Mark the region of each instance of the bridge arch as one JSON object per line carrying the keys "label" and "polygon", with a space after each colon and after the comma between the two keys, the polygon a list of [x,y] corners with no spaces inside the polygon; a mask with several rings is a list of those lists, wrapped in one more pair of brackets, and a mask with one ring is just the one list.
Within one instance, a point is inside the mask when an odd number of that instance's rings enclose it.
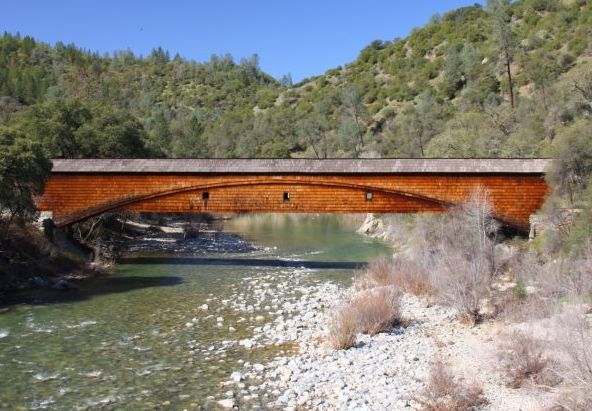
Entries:
{"label": "bridge arch", "polygon": [[[267,176],[260,179],[255,183],[251,180],[202,184],[183,187],[176,187],[135,196],[127,196],[111,199],[105,202],[81,209],[67,215],[55,219],[56,225],[61,226],[76,223],[103,213],[121,210],[146,211],[153,211],[156,203],[162,203],[168,199],[177,197],[181,194],[187,194],[195,198],[178,199],[175,203],[179,206],[169,206],[169,212],[193,213],[206,212],[237,212],[266,211],[265,205],[257,204],[257,210],[253,210],[252,206],[242,208],[225,199],[224,203],[230,207],[221,209],[219,205],[212,205],[216,200],[215,192],[219,189],[234,190],[234,194],[239,194],[242,190],[235,190],[245,188],[249,191],[260,189],[273,192],[278,190],[269,190],[268,186],[278,186],[292,195],[288,204],[282,197],[276,194],[271,200],[268,207],[276,212],[316,212],[310,208],[310,203],[306,208],[295,202],[293,189],[300,187],[315,188],[316,195],[327,196],[332,193],[331,189],[347,189],[353,195],[357,194],[363,196],[371,193],[372,199],[365,198],[367,202],[376,201],[377,196],[385,196],[406,204],[408,208],[410,203],[417,204],[418,210],[431,211],[443,211],[455,205],[437,198],[430,197],[416,193],[361,184],[356,184],[318,180],[305,181],[285,178],[280,181]],[[282,203],[283,209],[273,208],[274,203]],[[200,194],[205,192],[209,193],[207,199],[195,194]],[[306,201],[310,199],[305,194],[299,199]],[[336,212],[330,206],[328,212]]]}

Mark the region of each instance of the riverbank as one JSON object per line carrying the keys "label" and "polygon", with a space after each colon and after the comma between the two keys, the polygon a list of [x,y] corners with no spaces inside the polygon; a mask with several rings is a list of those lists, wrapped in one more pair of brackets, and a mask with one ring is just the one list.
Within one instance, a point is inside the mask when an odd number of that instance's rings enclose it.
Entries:
{"label": "riverbank", "polygon": [[[262,340],[253,339],[282,317],[287,321],[308,290],[330,284],[347,286],[354,270],[364,263],[391,254],[384,242],[361,237],[337,215],[245,215],[203,226],[192,238],[183,238],[180,233],[153,232],[137,238],[127,246],[136,250],[114,264],[112,274],[79,283],[79,289],[67,292],[45,289],[10,296],[0,310],[0,365],[4,364],[5,382],[0,390],[0,408],[61,410],[106,408],[129,409],[221,409],[220,400],[229,399],[240,409],[270,409],[277,396],[271,386],[259,388],[264,380],[250,379],[246,374],[263,368],[277,356],[290,356],[298,346],[278,333]],[[241,373],[238,384],[231,377],[234,372]],[[210,245],[201,249],[203,240]]]}
{"label": "riverbank", "polygon": [[[509,387],[497,355],[503,329],[502,324],[488,323],[472,327],[459,321],[453,309],[432,304],[425,299],[406,294],[401,299],[401,313],[409,322],[406,327],[398,326],[388,332],[371,336],[358,334],[356,346],[347,350],[333,350],[326,341],[328,317],[336,300],[349,291],[329,282],[301,289],[302,296],[296,301],[286,301],[279,310],[286,314],[256,330],[252,340],[254,344],[294,344],[299,347],[295,354],[278,356],[269,363],[256,366],[252,364],[240,370],[242,378],[225,383],[232,387],[244,380],[258,381],[257,390],[272,393],[268,407],[289,410],[303,409],[328,410],[393,410],[422,409],[419,399],[427,383],[434,361],[441,360],[449,364],[457,375],[469,382],[476,382],[483,387],[483,393],[489,404],[480,409],[489,410],[538,410],[552,404],[552,394],[536,389],[516,390]],[[251,398],[251,390],[241,397],[232,392],[233,400],[221,404],[237,404]]]}
{"label": "riverbank", "polygon": [[[549,409],[556,404],[558,390],[535,384],[528,384],[517,390],[508,379],[508,369],[502,362],[500,354],[511,330],[522,327],[527,329],[532,323],[510,324],[503,319],[491,319],[472,325],[463,320],[456,309],[434,303],[434,299],[403,293],[400,299],[400,310],[405,326],[400,325],[373,336],[358,333],[354,347],[346,350],[334,350],[327,340],[329,319],[338,302],[355,293],[354,289],[330,282],[326,282],[298,289],[301,296],[287,298],[280,294],[283,303],[278,312],[283,313],[270,322],[255,329],[250,344],[292,344],[299,348],[288,355],[279,355],[268,364],[249,364],[233,373],[231,378],[222,384],[235,389],[227,392],[226,397],[219,399],[219,406],[230,408],[252,399],[252,392],[266,392],[267,407],[285,410],[313,409],[318,410],[388,410],[427,409],[424,396],[436,363],[445,363],[459,383],[479,387],[485,403],[477,408],[484,410],[534,410]],[[394,228],[369,215],[357,232],[387,240]],[[278,289],[291,289],[294,285],[288,283]],[[525,352],[522,360],[529,361],[530,352]],[[401,244],[393,241],[393,248],[400,249]]]}
{"label": "riverbank", "polygon": [[0,293],[8,293],[29,288],[51,288],[63,290],[75,287],[74,282],[95,277],[103,273],[103,267],[88,265],[84,257],[58,246],[47,239],[38,228],[32,225],[17,226],[13,225],[3,241],[0,251]]}
{"label": "riverbank", "polygon": [[219,246],[219,241],[212,241],[212,236],[225,234],[208,227],[209,218],[197,219],[196,223],[189,224],[177,216],[160,216],[158,221],[148,218],[108,215],[96,221],[83,222],[81,227],[75,226],[70,232],[53,230],[51,234],[52,241],[34,224],[12,225],[0,250],[0,293],[7,294],[28,289],[50,289],[63,290],[76,289],[80,283],[111,273],[114,265],[119,257],[127,253],[140,251],[170,253],[180,253],[198,250],[205,252],[213,247]]}

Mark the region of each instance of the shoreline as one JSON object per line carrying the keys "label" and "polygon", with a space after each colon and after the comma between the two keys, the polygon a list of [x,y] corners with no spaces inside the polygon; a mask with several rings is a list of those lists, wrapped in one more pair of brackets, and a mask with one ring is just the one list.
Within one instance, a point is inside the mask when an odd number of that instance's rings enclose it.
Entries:
{"label": "shoreline", "polygon": [[[309,286],[297,302],[285,302],[282,311],[293,314],[288,318],[281,316],[262,327],[251,339],[256,343],[266,342],[270,344],[295,343],[300,349],[292,355],[280,355],[269,363],[241,370],[242,377],[237,381],[231,379],[223,384],[232,385],[245,379],[258,381],[260,389],[270,392],[274,398],[268,405],[272,408],[289,410],[306,409],[331,410],[412,410],[421,409],[421,404],[417,401],[428,380],[431,367],[435,360],[445,361],[465,381],[481,383],[489,403],[482,410],[504,410],[513,409],[534,410],[550,404],[551,397],[538,390],[508,388],[502,371],[498,369],[497,347],[499,343],[501,324],[488,322],[472,327],[459,321],[454,309],[429,303],[426,299],[407,294],[402,295],[401,306],[403,316],[410,322],[406,327],[396,326],[391,331],[373,336],[358,334],[356,346],[347,350],[333,350],[325,341],[327,315],[337,296],[349,291],[332,283]],[[231,407],[230,402],[219,403]]]}
{"label": "shoreline", "polygon": [[[422,410],[421,393],[425,389],[433,364],[438,360],[449,365],[456,376],[469,383],[475,382],[481,385],[488,403],[479,410],[507,410],[511,409],[534,410],[543,409],[553,404],[553,390],[542,391],[535,387],[509,388],[507,378],[499,363],[499,347],[509,326],[501,320],[488,320],[473,326],[461,322],[455,309],[434,303],[429,298],[403,293],[401,299],[401,310],[407,326],[395,326],[392,330],[373,336],[358,334],[356,346],[346,350],[333,350],[326,341],[328,317],[335,302],[353,290],[328,281],[306,287],[298,300],[284,302],[280,311],[290,316],[281,315],[263,326],[256,329],[252,339],[255,343],[271,344],[292,343],[299,349],[289,355],[279,355],[266,364],[249,364],[233,374],[223,385],[236,387],[238,391],[217,402],[223,408],[231,408],[251,398],[243,381],[255,381],[255,388],[269,393],[269,408],[287,410],[313,409],[320,410]],[[395,251],[399,245],[389,240],[389,226],[370,214],[356,232],[387,240]]]}

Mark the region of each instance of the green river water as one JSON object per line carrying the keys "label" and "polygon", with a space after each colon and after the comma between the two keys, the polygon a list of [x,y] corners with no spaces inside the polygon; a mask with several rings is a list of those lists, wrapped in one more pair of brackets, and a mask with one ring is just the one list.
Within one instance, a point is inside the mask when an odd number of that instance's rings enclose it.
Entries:
{"label": "green river water", "polygon": [[[245,361],[264,363],[288,347],[278,346],[248,348],[232,342],[251,337],[254,327],[272,319],[277,300],[289,295],[297,298],[297,291],[286,288],[274,289],[272,285],[297,275],[302,285],[330,281],[348,284],[357,264],[391,252],[385,243],[355,234],[353,226],[334,216],[253,215],[237,217],[219,224],[218,232],[204,233],[200,242],[181,242],[168,238],[153,238],[136,248],[118,265],[112,275],[80,283],[78,290],[29,292],[5,299],[0,306],[0,409],[13,410],[43,409],[62,410],[103,409],[132,410],[155,409],[216,409],[216,402],[229,388],[218,386]],[[252,290],[265,282],[269,288],[268,301],[258,301]],[[266,408],[264,400],[247,408]],[[175,245],[178,249],[161,249],[160,244]]]}

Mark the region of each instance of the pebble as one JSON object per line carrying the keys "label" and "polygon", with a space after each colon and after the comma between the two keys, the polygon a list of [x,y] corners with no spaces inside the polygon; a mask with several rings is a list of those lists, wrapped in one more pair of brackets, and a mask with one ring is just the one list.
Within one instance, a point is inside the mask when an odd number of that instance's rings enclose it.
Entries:
{"label": "pebble", "polygon": [[235,401],[232,399],[222,399],[224,400],[220,400],[217,402],[221,407],[229,409],[229,408],[233,408],[235,404]]}
{"label": "pebble", "polygon": [[231,379],[236,382],[238,383],[238,382],[242,381],[243,377],[243,376],[240,372],[236,371],[231,374]]}

